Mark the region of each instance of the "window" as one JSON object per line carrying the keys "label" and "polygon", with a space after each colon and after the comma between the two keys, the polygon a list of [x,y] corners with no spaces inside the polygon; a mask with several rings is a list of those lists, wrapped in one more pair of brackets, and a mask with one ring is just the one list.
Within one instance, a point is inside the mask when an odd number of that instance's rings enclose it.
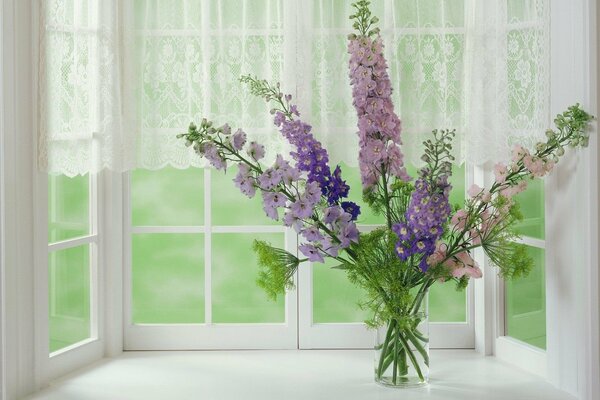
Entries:
{"label": "window", "polygon": [[514,338],[540,349],[546,349],[546,309],[545,250],[544,181],[538,179],[531,182],[527,191],[520,194],[517,198],[525,218],[518,230],[523,238],[523,243],[527,246],[528,254],[534,261],[534,267],[529,275],[512,281],[507,281],[505,285],[505,335]]}
{"label": "window", "polygon": [[274,245],[291,248],[292,238],[285,228],[264,219],[260,198],[249,201],[231,184],[232,175],[200,168],[178,169],[168,167],[155,171],[138,169],[131,173],[131,218],[130,237],[131,271],[127,281],[129,308],[126,312],[126,347],[161,349],[163,345],[172,348],[288,348],[295,345],[295,303],[292,292],[273,303],[255,283],[258,273],[258,267],[252,249],[253,239],[266,240]]}
{"label": "window", "polygon": [[97,282],[91,278],[97,274],[96,266],[97,240],[94,202],[89,202],[93,198],[92,183],[89,175],[70,178],[62,175],[48,177],[48,241],[49,349],[50,354],[74,346],[91,338],[97,337],[95,330],[96,309],[93,294],[98,290],[94,286]]}

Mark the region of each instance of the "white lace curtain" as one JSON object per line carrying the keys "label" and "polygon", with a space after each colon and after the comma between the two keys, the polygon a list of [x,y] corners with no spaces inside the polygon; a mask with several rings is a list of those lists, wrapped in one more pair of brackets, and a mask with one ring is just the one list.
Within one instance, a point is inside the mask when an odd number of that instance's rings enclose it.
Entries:
{"label": "white lace curtain", "polygon": [[[356,123],[347,74],[347,35],[350,29],[351,0],[73,0],[43,0],[40,45],[40,165],[50,172],[74,175],[108,168],[120,171],[138,167],[155,169],[170,165],[180,168],[203,165],[200,159],[174,137],[186,129],[189,123],[207,117],[218,123],[228,122],[267,144],[271,156],[287,147],[272,125],[268,104],[252,97],[238,81],[239,74],[251,74],[271,80],[282,80],[284,90],[297,96],[302,115],[327,146],[333,161],[356,165],[357,146]],[[417,164],[422,140],[433,128],[456,128],[459,135],[456,146],[459,161],[483,162],[506,157],[510,144],[516,141],[532,144],[540,138],[548,124],[548,0],[374,0],[373,10],[380,18],[393,85],[395,106],[403,122],[404,152]]]}

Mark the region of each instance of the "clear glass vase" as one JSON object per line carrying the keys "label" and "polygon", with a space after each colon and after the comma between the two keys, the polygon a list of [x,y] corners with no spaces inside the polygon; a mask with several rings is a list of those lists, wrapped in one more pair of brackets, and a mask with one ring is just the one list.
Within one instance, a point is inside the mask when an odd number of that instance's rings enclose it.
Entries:
{"label": "clear glass vase", "polygon": [[400,314],[397,318],[391,319],[383,326],[377,329],[375,347],[375,381],[382,385],[390,387],[416,387],[426,385],[429,377],[429,333],[428,310],[428,290],[416,295],[414,305],[405,315]]}

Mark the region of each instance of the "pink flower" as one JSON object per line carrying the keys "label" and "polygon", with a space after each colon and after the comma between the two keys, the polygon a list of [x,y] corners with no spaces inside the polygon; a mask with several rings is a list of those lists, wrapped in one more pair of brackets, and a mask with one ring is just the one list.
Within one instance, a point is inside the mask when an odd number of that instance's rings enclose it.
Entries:
{"label": "pink flower", "polygon": [[546,170],[546,166],[544,160],[530,155],[528,155],[523,158],[523,162],[528,171],[535,177],[541,177],[545,175],[547,171]]}
{"label": "pink flower", "polygon": [[475,184],[473,184],[468,190],[467,192],[470,197],[473,198],[477,197],[483,190],[482,188]]}
{"label": "pink flower", "polygon": [[508,170],[507,166],[501,163],[497,163],[494,167],[494,169],[495,181],[499,184],[501,184],[505,182],[508,174]]}
{"label": "pink flower", "polygon": [[431,254],[427,259],[427,264],[431,266],[434,266],[438,264],[443,261],[446,257],[447,246],[445,243],[439,242],[436,246],[435,252]]}
{"label": "pink flower", "polygon": [[464,229],[465,225],[466,225],[467,215],[468,215],[465,210],[461,209],[460,209],[452,216],[451,220],[451,224],[456,228],[460,230]]}
{"label": "pink flower", "polygon": [[513,148],[512,157],[512,161],[516,162],[520,161],[524,157],[528,155],[529,155],[529,151],[526,149],[519,145],[515,145]]}
{"label": "pink flower", "polygon": [[457,278],[459,278],[466,275],[472,278],[482,278],[482,272],[476,262],[467,251],[463,251],[463,252],[456,254],[456,260],[450,265],[452,269],[452,275]]}
{"label": "pink flower", "polygon": [[511,186],[508,187],[500,191],[500,194],[505,197],[509,199],[518,194],[524,191],[527,187],[527,181],[525,180],[521,180],[517,185]]}

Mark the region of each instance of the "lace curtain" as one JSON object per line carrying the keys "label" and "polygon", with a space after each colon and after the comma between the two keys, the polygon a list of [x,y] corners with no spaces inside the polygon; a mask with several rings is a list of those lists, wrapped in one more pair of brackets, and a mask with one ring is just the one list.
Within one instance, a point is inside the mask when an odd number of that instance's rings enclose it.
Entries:
{"label": "lace curtain", "polygon": [[[315,133],[327,146],[333,161],[356,166],[358,143],[347,70],[347,35],[350,29],[351,1],[333,0],[129,0],[43,0],[40,45],[40,165],[51,172],[72,175],[108,168],[120,171],[136,167],[155,169],[170,165],[180,168],[204,164],[174,136],[205,116],[220,124],[227,122],[266,144],[270,158],[287,147],[273,126],[268,107],[262,99],[253,98],[237,79],[243,73],[283,82],[283,90],[297,96],[302,117],[314,126]],[[536,143],[548,125],[548,0],[374,0],[373,12],[379,15],[394,87],[394,103],[403,123],[404,151],[412,162],[418,165],[422,141],[433,128],[455,128],[459,134],[455,148],[458,160],[478,163],[506,158],[512,142]]]}

